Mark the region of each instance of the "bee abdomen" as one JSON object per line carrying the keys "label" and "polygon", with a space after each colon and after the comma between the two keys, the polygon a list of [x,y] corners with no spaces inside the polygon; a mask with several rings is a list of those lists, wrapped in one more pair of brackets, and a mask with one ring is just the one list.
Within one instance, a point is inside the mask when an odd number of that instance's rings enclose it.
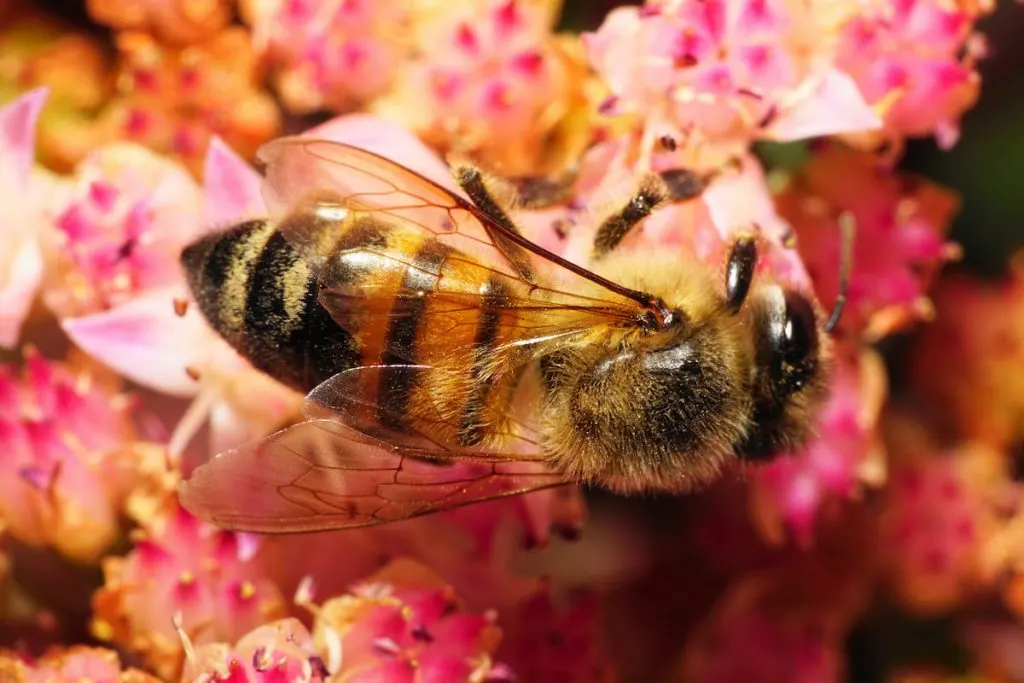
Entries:
{"label": "bee abdomen", "polygon": [[182,257],[192,291],[203,314],[218,333],[257,368],[299,391],[306,392],[336,373],[356,365],[360,357],[355,341],[318,302],[319,284],[309,265],[292,245],[266,221],[253,221],[203,239],[186,248]]}

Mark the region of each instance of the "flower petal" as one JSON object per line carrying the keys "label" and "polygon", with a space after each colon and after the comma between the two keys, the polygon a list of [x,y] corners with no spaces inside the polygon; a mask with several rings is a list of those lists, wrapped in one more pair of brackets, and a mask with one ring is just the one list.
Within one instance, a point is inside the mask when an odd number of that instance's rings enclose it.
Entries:
{"label": "flower petal", "polygon": [[256,171],[220,138],[215,136],[211,141],[205,160],[203,178],[205,206],[204,211],[204,224],[212,229],[230,223],[234,223],[257,217],[266,213],[260,190],[260,178]]}
{"label": "flower petal", "polygon": [[835,134],[872,131],[879,130],[884,122],[864,99],[851,76],[835,68],[828,71],[815,91],[795,104],[766,131],[769,138],[783,142]]}
{"label": "flower petal", "polygon": [[35,156],[35,134],[38,118],[49,92],[48,88],[42,87],[30,91],[5,107],[0,108],[0,150],[3,154],[0,165],[12,164],[13,177],[23,182],[27,177]]}
{"label": "flower petal", "polygon": [[183,298],[183,292],[175,287],[167,287],[135,298],[123,305],[108,311],[63,320],[62,326],[73,342],[91,356],[133,381],[145,386],[171,395],[190,396],[196,393],[198,386],[185,370],[197,362],[204,351],[209,333],[198,312],[188,311],[184,317],[179,317],[174,310],[174,300]]}
{"label": "flower petal", "polygon": [[41,251],[37,242],[31,239],[22,241],[21,246],[15,246],[16,251],[4,272],[0,274],[3,280],[0,284],[0,347],[11,348],[18,344],[22,325],[30,310],[43,274],[43,260]]}

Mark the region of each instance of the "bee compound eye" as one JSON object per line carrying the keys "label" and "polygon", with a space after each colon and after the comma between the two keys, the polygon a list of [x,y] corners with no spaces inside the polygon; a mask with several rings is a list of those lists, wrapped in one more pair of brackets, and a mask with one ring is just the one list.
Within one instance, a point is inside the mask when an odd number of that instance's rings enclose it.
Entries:
{"label": "bee compound eye", "polygon": [[785,296],[785,307],[784,320],[781,331],[778,350],[786,362],[793,365],[799,365],[817,352],[818,340],[815,314],[808,300],[803,296],[795,292],[787,292]]}

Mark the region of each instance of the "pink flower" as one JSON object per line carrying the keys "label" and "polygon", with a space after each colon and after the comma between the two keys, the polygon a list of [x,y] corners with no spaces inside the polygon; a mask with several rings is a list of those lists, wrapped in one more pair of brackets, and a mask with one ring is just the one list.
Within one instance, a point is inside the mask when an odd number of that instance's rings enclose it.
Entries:
{"label": "pink flower", "polygon": [[286,107],[294,112],[302,113],[324,109],[341,110],[369,101],[389,88],[408,58],[408,30],[414,6],[409,0],[383,3],[370,0],[331,0],[327,2],[308,0],[248,0],[242,3],[243,16],[252,27],[257,49],[265,54],[275,69],[278,89]]}
{"label": "pink flower", "polygon": [[893,419],[887,435],[888,448],[896,460],[885,495],[879,546],[890,590],[906,610],[928,616],[946,613],[972,598],[1019,562],[1020,525],[1010,523],[1003,528],[1008,532],[1000,544],[997,535],[1000,501],[1005,499],[1008,481],[1003,454],[981,444],[963,442],[944,449],[909,414]]}
{"label": "pink flower", "polygon": [[0,370],[0,514],[11,536],[31,546],[53,546],[65,556],[83,562],[96,562],[118,537],[121,506],[136,479],[124,476],[124,449],[132,435],[127,413],[131,406],[127,396],[115,394],[108,377],[100,373],[48,361],[29,348],[20,379],[11,365]]}
{"label": "pink flower", "polygon": [[695,683],[732,683],[742,681],[757,681],[761,683],[837,683],[842,680],[842,619],[837,620],[828,610],[836,609],[825,600],[818,606],[801,601],[802,586],[781,586],[786,592],[780,594],[770,577],[754,573],[728,589],[690,636],[684,649],[676,680]]}
{"label": "pink flower", "polygon": [[577,683],[600,683],[613,680],[613,673],[607,657],[601,647],[601,605],[597,595],[592,593],[574,599],[566,604],[557,604],[548,587],[544,586],[533,596],[525,600],[513,609],[502,613],[501,625],[505,634],[498,654],[516,672],[518,679],[535,683],[555,683],[571,680]]}
{"label": "pink flower", "polygon": [[76,169],[74,192],[55,219],[55,275],[47,287],[46,302],[62,320],[113,309],[138,296],[178,282],[181,277],[177,257],[183,247],[200,232],[200,193],[191,178],[183,167],[141,147],[129,144],[119,144],[101,148],[85,159]]}
{"label": "pink flower", "polygon": [[237,683],[252,683],[271,680],[290,681],[303,681],[307,683],[321,683],[328,680],[329,675],[322,659],[315,650],[312,637],[304,625],[296,619],[289,618],[270,623],[247,633],[234,646],[224,643],[210,643],[193,649],[190,638],[182,631],[180,636],[185,644],[186,663],[180,679],[182,683],[211,683],[218,681]]}
{"label": "pink flower", "polygon": [[648,0],[642,8],[624,7],[613,10],[596,33],[583,35],[591,62],[612,93],[602,109],[612,114],[629,114],[641,120],[644,133],[640,161],[651,157],[656,140],[666,135],[679,139],[688,163],[708,168],[728,155],[741,152],[755,139],[788,140],[878,128],[881,122],[864,101],[849,77],[832,67],[828,33],[830,14],[822,7],[786,0],[699,1]]}
{"label": "pink flower", "polygon": [[1008,272],[999,280],[991,281],[972,276],[964,272],[950,272],[939,281],[935,295],[936,305],[935,321],[924,328],[914,341],[908,354],[908,370],[917,394],[925,398],[953,434],[1000,448],[1012,447],[1024,438],[1024,320],[1020,314],[1024,303],[1024,252],[1012,260]]}
{"label": "pink flower", "polygon": [[847,304],[840,327],[874,341],[921,319],[931,317],[932,307],[925,295],[939,269],[960,251],[945,238],[959,201],[950,191],[923,180],[898,173],[878,163],[874,156],[831,144],[818,153],[777,198],[778,212],[793,225],[797,239],[797,248],[813,280],[819,299],[828,306],[837,298],[842,237],[838,220],[847,213],[856,227]]}
{"label": "pink flower", "polygon": [[134,668],[122,668],[117,653],[106,649],[82,646],[74,646],[64,649],[55,648],[48,651],[37,661],[7,653],[0,653],[0,679],[20,683],[78,683],[82,681],[90,681],[94,683],[159,683],[159,679]]}
{"label": "pink flower", "polygon": [[877,422],[887,395],[887,380],[881,358],[872,350],[859,351],[839,344],[830,387],[831,395],[818,419],[818,435],[802,452],[782,455],[757,473],[753,492],[755,496],[755,515],[761,531],[771,540],[778,542],[788,529],[802,545],[811,544],[819,511],[829,498],[850,499],[858,495],[864,483],[880,485],[884,476],[883,453],[877,433]]}
{"label": "pink flower", "polygon": [[510,177],[558,171],[571,162],[587,140],[585,125],[569,118],[586,104],[582,88],[587,79],[580,59],[552,34],[558,2],[525,2],[521,0],[472,0],[442,11],[423,12],[416,18],[414,48],[418,58],[405,68],[393,94],[375,106],[375,110],[402,122],[432,144],[470,157],[497,172]]}
{"label": "pink flower", "polygon": [[165,680],[175,677],[180,669],[184,652],[170,617],[180,612],[181,626],[191,639],[198,644],[234,640],[266,621],[284,616],[285,605],[276,587],[261,575],[258,568],[259,540],[251,536],[220,531],[197,520],[175,504],[154,517],[139,519],[140,528],[134,536],[134,549],[124,557],[107,557],[103,563],[104,585],[94,595],[92,632],[101,640],[112,642],[138,655]]}
{"label": "pink flower", "polygon": [[401,682],[473,680],[488,681],[515,681],[507,666],[491,659],[502,637],[494,613],[472,614],[463,611],[451,588],[426,567],[409,561],[397,560],[362,583],[352,587],[348,595],[334,598],[315,608],[314,641],[334,681],[390,681]]}
{"label": "pink flower", "polygon": [[207,418],[211,424],[211,445],[217,452],[261,436],[296,412],[299,396],[253,368],[211,330],[194,306],[181,307],[189,298],[179,260],[181,249],[208,229],[218,229],[230,220],[241,220],[264,213],[255,173],[220,141],[213,142],[208,153],[205,198],[181,168],[138,148],[116,148],[110,156],[111,170],[97,158],[98,170],[87,164],[82,172],[83,196],[66,210],[58,226],[66,233],[73,266],[63,288],[54,293],[52,302],[60,311],[61,305],[89,306],[85,314],[63,319],[62,326],[72,340],[89,354],[139,384],[175,396],[195,399],[172,440],[171,451],[177,456]]}
{"label": "pink flower", "polygon": [[880,0],[867,4],[842,27],[837,64],[854,79],[865,99],[879,110],[884,118],[886,134],[892,137],[935,135],[940,146],[947,148],[955,144],[959,136],[959,118],[976,102],[980,87],[980,78],[974,63],[979,55],[971,52],[973,23],[989,9],[981,9],[966,2],[945,3],[934,0]]}
{"label": "pink flower", "polygon": [[32,181],[37,119],[48,94],[44,87],[27,93],[13,102],[0,108],[0,205],[4,206],[4,214],[0,219],[0,239],[4,246],[0,254],[0,347],[11,348],[18,343],[22,325],[30,310],[43,275],[43,258],[40,243],[40,233],[43,228],[42,208],[45,197],[39,195],[39,188]]}

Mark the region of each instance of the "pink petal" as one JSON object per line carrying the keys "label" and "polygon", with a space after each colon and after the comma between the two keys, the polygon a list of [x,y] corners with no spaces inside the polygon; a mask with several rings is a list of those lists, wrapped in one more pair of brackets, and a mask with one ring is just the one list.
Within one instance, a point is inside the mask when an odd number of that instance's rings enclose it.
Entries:
{"label": "pink petal", "polygon": [[341,142],[370,151],[396,162],[420,174],[451,191],[459,192],[448,167],[440,157],[404,127],[373,115],[363,114],[353,114],[337,117],[305,132],[301,135]]}
{"label": "pink petal", "polygon": [[260,178],[254,169],[250,166],[219,137],[213,136],[204,163],[203,183],[205,204],[204,211],[204,224],[212,228],[242,221],[264,215],[266,211],[260,191]]}
{"label": "pink petal", "polygon": [[0,164],[5,165],[11,163],[15,179],[25,181],[34,160],[35,152],[35,134],[38,117],[49,93],[49,88],[41,87],[28,92],[13,102],[0,109],[0,151],[3,155],[0,159]]}
{"label": "pink petal", "polygon": [[63,320],[62,327],[76,345],[91,356],[138,384],[175,396],[193,396],[199,385],[186,374],[186,368],[196,365],[209,346],[209,331],[193,305],[183,318],[175,312],[174,300],[183,298],[183,291],[175,287],[167,287],[135,298],[123,305],[107,311]]}
{"label": "pink petal", "polygon": [[24,240],[7,266],[6,281],[0,283],[0,347],[11,348],[18,343],[22,326],[30,310],[43,275],[43,260],[41,251],[36,241],[32,239]]}
{"label": "pink petal", "polygon": [[879,130],[884,122],[866,102],[853,79],[847,74],[837,69],[830,69],[814,92],[786,110],[766,132],[769,138],[782,142],[835,134]]}

